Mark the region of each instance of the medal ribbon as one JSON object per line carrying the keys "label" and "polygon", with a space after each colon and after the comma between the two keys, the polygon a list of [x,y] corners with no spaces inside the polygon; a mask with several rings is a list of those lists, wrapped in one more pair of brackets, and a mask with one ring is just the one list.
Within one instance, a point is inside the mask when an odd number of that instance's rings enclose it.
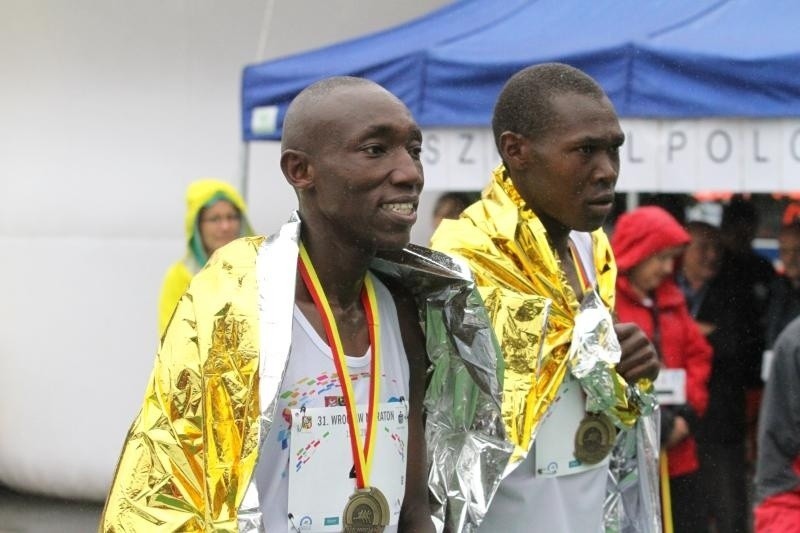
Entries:
{"label": "medal ribbon", "polygon": [[337,325],[321,284],[305,248],[301,242],[298,263],[299,271],[321,317],[343,392],[348,421],[352,455],[354,460],[357,488],[364,488],[369,486],[375,439],[378,400],[380,385],[379,326],[376,297],[370,276],[365,276],[361,297],[369,329],[371,360],[371,375],[366,431],[363,446],[359,425],[354,394]]}
{"label": "medal ribbon", "polygon": [[589,279],[584,266],[579,256],[576,251],[574,244],[570,240],[569,246],[574,265],[580,281],[583,291],[588,291],[592,289],[592,287],[588,280]]}

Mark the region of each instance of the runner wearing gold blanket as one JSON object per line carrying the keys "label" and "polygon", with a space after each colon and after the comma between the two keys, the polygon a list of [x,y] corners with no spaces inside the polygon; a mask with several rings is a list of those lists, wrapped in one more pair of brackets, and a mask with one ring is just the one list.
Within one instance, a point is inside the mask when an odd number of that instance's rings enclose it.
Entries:
{"label": "runner wearing gold blanket", "polygon": [[[612,104],[594,80],[577,69],[556,63],[527,68],[511,78],[498,98],[493,117],[494,137],[502,160],[480,201],[467,208],[458,221],[444,221],[432,238],[432,247],[464,259],[472,269],[506,359],[503,418],[516,447],[514,470],[503,480],[480,531],[558,532],[597,531],[604,523],[613,529],[626,521],[622,493],[612,490],[604,513],[610,451],[618,439],[615,427],[631,435],[639,417],[652,409],[653,399],[647,392],[660,367],[654,349],[637,325],[611,323],[616,272],[613,254],[601,226],[612,209],[619,168],[619,149],[625,139]],[[639,516],[654,532],[658,527],[658,495],[649,490],[638,494],[640,507],[651,509],[653,517]],[[644,462],[648,453],[658,453],[652,448],[636,457]],[[652,459],[639,474],[656,465]]]}

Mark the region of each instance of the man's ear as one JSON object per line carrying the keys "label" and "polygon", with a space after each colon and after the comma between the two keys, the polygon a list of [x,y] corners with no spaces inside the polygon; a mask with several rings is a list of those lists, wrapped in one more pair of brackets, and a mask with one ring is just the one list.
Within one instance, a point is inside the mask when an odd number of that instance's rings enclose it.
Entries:
{"label": "man's ear", "polygon": [[509,131],[505,131],[500,135],[499,144],[499,150],[501,158],[510,168],[508,170],[526,170],[529,160],[530,144],[529,140],[520,134]]}
{"label": "man's ear", "polygon": [[311,188],[314,184],[313,179],[313,169],[310,164],[308,154],[300,150],[288,149],[282,152],[280,160],[280,165],[287,182],[296,190],[303,190]]}

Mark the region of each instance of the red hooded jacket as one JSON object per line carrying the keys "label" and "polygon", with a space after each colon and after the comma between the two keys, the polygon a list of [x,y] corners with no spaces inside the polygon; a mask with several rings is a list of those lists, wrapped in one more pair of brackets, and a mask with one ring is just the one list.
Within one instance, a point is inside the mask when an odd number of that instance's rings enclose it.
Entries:
{"label": "red hooded jacket", "polygon": [[[640,326],[650,339],[657,343],[656,347],[665,368],[683,368],[686,372],[686,393],[689,412],[685,406],[684,412],[702,416],[708,404],[707,384],[711,369],[712,349],[690,315],[683,294],[672,277],[666,277],[651,295],[652,307],[648,307],[635,292],[628,276],[632,268],[653,255],[666,249],[688,243],[691,237],[674,218],[661,208],[648,206],[624,214],[619,218],[611,241],[619,271],[616,287],[616,312],[621,322],[633,322]],[[669,477],[687,474],[699,470],[695,439],[691,436],[668,450]],[[659,340],[654,340],[654,315],[658,317]],[[687,420],[691,425],[692,419],[689,415]]]}

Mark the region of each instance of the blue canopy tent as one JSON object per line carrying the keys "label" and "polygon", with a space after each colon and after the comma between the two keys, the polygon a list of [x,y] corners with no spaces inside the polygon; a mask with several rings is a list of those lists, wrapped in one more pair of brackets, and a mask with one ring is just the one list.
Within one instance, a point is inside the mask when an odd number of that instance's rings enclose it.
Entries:
{"label": "blue canopy tent", "polygon": [[[800,116],[800,42],[797,35],[800,4],[792,1],[726,0],[620,0],[576,3],[559,0],[462,0],[414,21],[387,31],[295,56],[245,67],[242,86],[243,136],[245,141],[280,138],[280,121],[291,99],[307,85],[326,76],[347,74],[371,78],[402,98],[422,126],[488,125],[495,97],[509,76],[527,65],[548,61],[564,61],[586,71],[603,85],[621,116],[658,117],[739,116]],[[274,131],[258,132],[251,127],[254,108],[277,106],[277,122]]]}
{"label": "blue canopy tent", "polygon": [[282,118],[292,98],[309,83],[333,75],[354,75],[372,79],[403,99],[422,127],[487,127],[496,97],[508,77],[528,65],[550,61],[567,62],[587,72],[603,86],[621,117],[668,118],[729,117],[800,117],[800,41],[797,37],[800,3],[788,0],[607,0],[595,2],[565,2],[561,0],[461,0],[421,18],[389,30],[295,56],[245,67],[242,86],[242,129],[244,142],[280,138]]}

